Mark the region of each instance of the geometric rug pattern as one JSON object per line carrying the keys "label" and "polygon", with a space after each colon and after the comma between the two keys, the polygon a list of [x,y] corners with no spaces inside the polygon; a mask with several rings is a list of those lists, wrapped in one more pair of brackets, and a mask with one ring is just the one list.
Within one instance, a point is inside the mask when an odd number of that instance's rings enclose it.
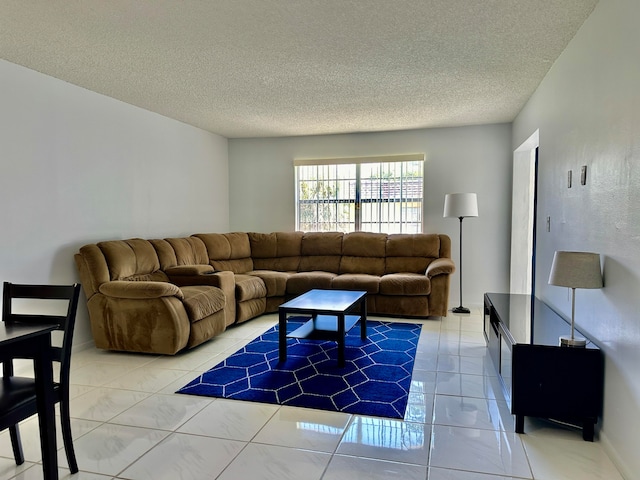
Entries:
{"label": "geometric rug pattern", "polygon": [[[332,341],[287,338],[287,360],[281,364],[278,359],[278,324],[223,361],[181,388],[177,393],[277,404],[392,418],[404,418],[415,357],[421,326],[416,324],[367,320],[367,340],[360,339],[360,324],[356,324],[345,337],[345,367],[337,367],[337,343]],[[288,333],[301,325],[309,318],[289,317],[287,321]]]}

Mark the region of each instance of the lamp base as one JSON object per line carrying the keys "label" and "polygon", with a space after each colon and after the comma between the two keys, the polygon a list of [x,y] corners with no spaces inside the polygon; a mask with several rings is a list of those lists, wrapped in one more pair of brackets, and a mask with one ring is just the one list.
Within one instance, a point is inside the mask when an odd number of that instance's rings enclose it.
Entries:
{"label": "lamp base", "polygon": [[470,309],[467,308],[462,306],[460,306],[452,309],[452,313],[459,313],[466,314],[470,314]]}
{"label": "lamp base", "polygon": [[586,345],[586,339],[581,337],[577,337],[571,338],[571,336],[561,336],[559,339],[559,343],[561,347],[573,347],[584,348]]}

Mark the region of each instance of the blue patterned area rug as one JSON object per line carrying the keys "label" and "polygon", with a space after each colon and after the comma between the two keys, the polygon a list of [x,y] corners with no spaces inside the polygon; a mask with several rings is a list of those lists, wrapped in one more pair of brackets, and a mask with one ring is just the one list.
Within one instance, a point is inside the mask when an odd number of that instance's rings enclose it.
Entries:
{"label": "blue patterned area rug", "polygon": [[[414,362],[421,325],[367,320],[367,340],[360,340],[360,323],[356,324],[347,335],[345,341],[345,366],[341,368],[337,366],[337,343],[332,341],[287,339],[287,360],[281,364],[278,360],[278,326],[273,327],[222,362],[181,388],[177,393],[225,398],[392,418],[403,418],[406,409]],[[289,318],[286,324],[289,332],[301,325],[305,319]]]}

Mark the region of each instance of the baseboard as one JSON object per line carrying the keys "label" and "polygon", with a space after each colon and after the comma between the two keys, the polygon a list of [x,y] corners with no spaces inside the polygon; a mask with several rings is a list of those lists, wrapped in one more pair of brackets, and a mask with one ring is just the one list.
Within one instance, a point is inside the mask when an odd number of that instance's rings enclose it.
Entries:
{"label": "baseboard", "polygon": [[598,435],[599,437],[599,442],[601,443],[604,450],[625,480],[640,480],[640,472],[632,472],[625,463],[619,455],[607,437],[605,433],[600,430]]}

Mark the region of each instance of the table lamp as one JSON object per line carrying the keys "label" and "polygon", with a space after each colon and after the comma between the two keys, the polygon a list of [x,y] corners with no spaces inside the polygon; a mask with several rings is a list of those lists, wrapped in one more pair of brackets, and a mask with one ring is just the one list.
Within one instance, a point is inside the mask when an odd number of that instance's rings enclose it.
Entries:
{"label": "table lamp", "polygon": [[596,289],[603,288],[603,283],[600,262],[600,255],[595,253],[585,252],[556,251],[554,256],[548,283],[552,285],[568,287],[572,289],[571,336],[560,336],[560,346],[583,347],[586,345],[586,339],[574,336],[575,324],[575,288]]}

